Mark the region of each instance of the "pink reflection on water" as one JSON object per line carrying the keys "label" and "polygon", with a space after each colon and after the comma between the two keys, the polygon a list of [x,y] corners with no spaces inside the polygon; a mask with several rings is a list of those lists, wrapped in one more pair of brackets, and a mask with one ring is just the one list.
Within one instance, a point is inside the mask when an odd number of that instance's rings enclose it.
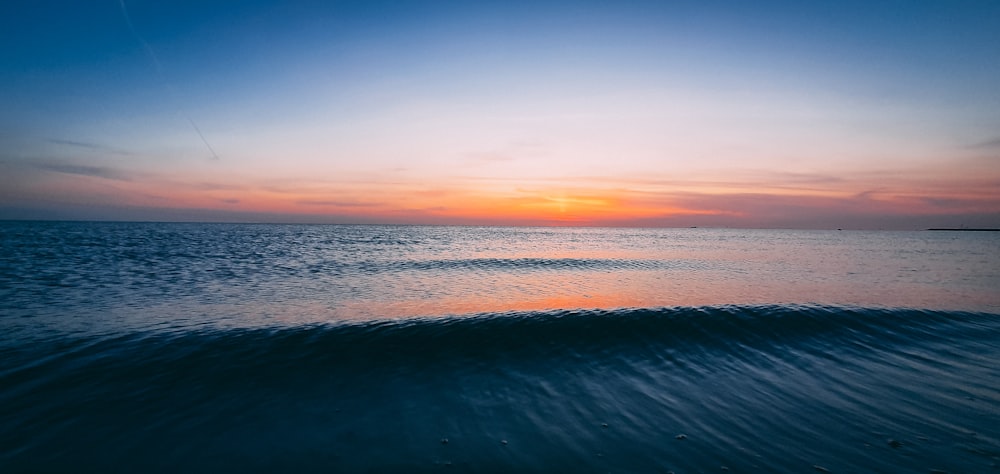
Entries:
{"label": "pink reflection on water", "polygon": [[[361,244],[360,250],[335,255],[336,259],[356,258],[359,263],[336,272],[311,272],[308,279],[276,280],[281,287],[270,300],[254,299],[245,306],[224,307],[217,303],[205,308],[192,301],[184,314],[232,315],[232,324],[294,324],[488,313],[716,305],[817,304],[1000,312],[1000,236],[948,236],[929,233],[719,230],[715,229],[571,229],[549,230],[443,228],[404,230],[422,238],[394,246]],[[174,300],[163,309],[164,318],[177,313],[184,303]],[[401,236],[386,231],[389,241]]]}
{"label": "pink reflection on water", "polygon": [[772,231],[699,230],[634,232],[619,240],[593,243],[582,239],[545,252],[543,248],[527,246],[495,252],[485,249],[462,257],[507,259],[535,259],[549,263],[531,268],[468,269],[458,272],[412,272],[381,280],[379,297],[342,301],[333,312],[335,318],[370,318],[549,310],[744,304],[813,304],[988,311],[1000,311],[1000,292],[994,291],[1000,280],[1000,248],[996,239],[973,243],[952,241],[923,233],[855,233]]}

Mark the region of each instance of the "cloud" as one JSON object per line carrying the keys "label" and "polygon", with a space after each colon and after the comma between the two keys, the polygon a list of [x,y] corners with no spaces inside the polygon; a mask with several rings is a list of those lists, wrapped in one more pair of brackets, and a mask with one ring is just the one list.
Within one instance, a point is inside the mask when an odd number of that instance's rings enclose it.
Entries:
{"label": "cloud", "polygon": [[[817,184],[826,184],[841,183],[846,180],[842,177],[824,174],[814,173],[773,172],[770,173],[776,184],[794,185]],[[765,174],[765,183],[767,178]]]}
{"label": "cloud", "polygon": [[199,183],[177,183],[178,186],[185,186],[191,189],[202,191],[227,191],[240,190],[244,189],[244,186],[225,184],[210,182],[203,182]]}
{"label": "cloud", "polygon": [[48,139],[47,142],[55,144],[71,146],[92,149],[102,149],[106,147],[91,143],[59,139]]}
{"label": "cloud", "polygon": [[969,212],[979,212],[1000,209],[1000,198],[988,199],[990,198],[978,199],[974,199],[955,197],[935,197],[929,196],[919,198],[919,201],[928,205],[931,209],[938,210]]}
{"label": "cloud", "polygon": [[73,140],[57,139],[46,139],[48,143],[84,149],[118,155],[127,156],[133,156],[136,154],[122,150],[112,147],[100,144]]}
{"label": "cloud", "polygon": [[84,165],[61,163],[34,163],[31,167],[41,170],[66,174],[85,176],[121,181],[131,181],[132,177],[127,173],[121,170],[107,167]]}
{"label": "cloud", "polygon": [[990,139],[982,142],[971,145],[967,148],[976,149],[1000,149],[1000,137]]}
{"label": "cloud", "polygon": [[871,189],[860,192],[854,195],[853,198],[856,200],[869,200],[875,198],[886,191],[884,188],[880,188],[876,189]]}
{"label": "cloud", "polygon": [[384,203],[376,202],[341,201],[333,200],[300,200],[295,202],[298,204],[310,206],[321,206],[344,207],[350,208],[363,207],[378,207],[384,205]]}
{"label": "cloud", "polygon": [[705,176],[677,176],[655,173],[645,176],[630,175],[610,176],[583,175],[573,176],[537,176],[523,177],[495,176],[480,174],[456,175],[454,178],[469,182],[526,183],[537,185],[571,185],[575,187],[597,187],[601,189],[647,189],[654,188],[687,189],[723,188],[745,190],[776,189],[791,191],[825,191],[839,188],[851,183],[852,179],[828,174],[759,170],[737,169],[727,171],[724,176],[709,178]]}
{"label": "cloud", "polygon": [[425,207],[417,209],[393,209],[392,212],[402,214],[421,214],[439,212],[445,212],[451,210],[451,208],[444,206],[433,206],[429,207]]}

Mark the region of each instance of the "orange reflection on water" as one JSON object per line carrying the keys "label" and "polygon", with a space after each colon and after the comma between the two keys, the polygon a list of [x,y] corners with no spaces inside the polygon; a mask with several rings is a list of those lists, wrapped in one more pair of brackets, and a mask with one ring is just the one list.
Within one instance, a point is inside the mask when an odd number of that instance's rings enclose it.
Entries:
{"label": "orange reflection on water", "polygon": [[[333,311],[333,318],[384,318],[526,311],[668,307],[676,306],[784,304],[846,305],[873,307],[903,307],[947,310],[1000,308],[1000,293],[984,290],[996,276],[983,268],[982,258],[995,262],[1000,256],[991,252],[993,241],[984,236],[979,244],[958,243],[963,253],[945,253],[955,242],[943,236],[924,233],[846,233],[815,231],[657,230],[579,230],[559,231],[559,245],[547,253],[542,248],[544,237],[516,239],[505,249],[469,247],[469,252],[450,256],[469,265],[445,271],[410,271],[380,278],[378,296],[341,301]],[[980,268],[981,277],[975,281],[964,268]],[[499,268],[490,267],[495,258],[506,262]]]}

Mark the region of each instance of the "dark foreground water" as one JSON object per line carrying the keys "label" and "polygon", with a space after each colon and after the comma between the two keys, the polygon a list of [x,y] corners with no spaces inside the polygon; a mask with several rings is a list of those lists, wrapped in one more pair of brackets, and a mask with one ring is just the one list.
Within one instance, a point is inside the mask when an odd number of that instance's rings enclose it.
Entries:
{"label": "dark foreground water", "polygon": [[544,229],[44,223],[0,223],[0,472],[936,472],[1000,472],[1000,236],[956,233],[864,233],[712,230]]}

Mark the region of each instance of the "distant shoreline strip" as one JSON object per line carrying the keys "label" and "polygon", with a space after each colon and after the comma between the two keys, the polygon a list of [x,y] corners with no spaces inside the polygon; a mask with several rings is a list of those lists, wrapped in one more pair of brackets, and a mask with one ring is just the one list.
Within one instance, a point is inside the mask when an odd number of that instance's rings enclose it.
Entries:
{"label": "distant shoreline strip", "polygon": [[1000,232],[1000,228],[929,228],[928,231],[968,231],[991,232]]}

